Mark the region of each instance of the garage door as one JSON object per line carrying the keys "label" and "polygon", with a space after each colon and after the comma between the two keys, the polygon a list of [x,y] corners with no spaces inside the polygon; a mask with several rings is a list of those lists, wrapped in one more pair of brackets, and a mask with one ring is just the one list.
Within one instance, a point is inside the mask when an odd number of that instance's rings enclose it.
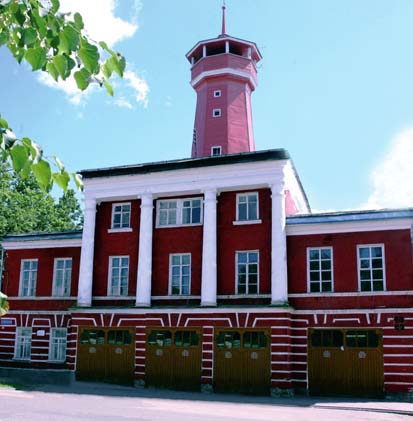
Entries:
{"label": "garage door", "polygon": [[147,329],[145,381],[148,386],[162,387],[183,390],[199,390],[201,382],[201,331],[196,329],[157,329]]}
{"label": "garage door", "polygon": [[134,378],[134,356],[135,352],[134,339],[134,333],[133,329],[84,328],[81,328],[79,335],[76,377],[79,380],[104,381],[113,383],[128,384],[133,384]]}
{"label": "garage door", "polygon": [[238,330],[222,329],[217,331],[215,336],[214,361],[214,390],[218,392],[237,393],[243,393],[265,395],[270,393],[270,338],[268,330]]}
{"label": "garage door", "polygon": [[309,387],[311,395],[335,395],[382,396],[384,389],[382,334],[380,330],[360,330],[346,329],[342,330],[322,329],[315,330],[309,329],[308,367]]}

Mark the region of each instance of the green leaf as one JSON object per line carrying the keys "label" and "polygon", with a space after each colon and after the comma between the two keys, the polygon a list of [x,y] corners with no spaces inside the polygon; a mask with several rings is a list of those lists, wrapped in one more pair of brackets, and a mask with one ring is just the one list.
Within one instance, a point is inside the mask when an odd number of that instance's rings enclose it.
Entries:
{"label": "green leaf", "polygon": [[113,72],[115,72],[121,77],[123,77],[123,74],[126,64],[125,60],[123,56],[117,57],[119,56],[113,55],[115,56],[110,57],[105,63],[103,67],[103,71],[106,77],[110,77]]}
{"label": "green leaf", "polygon": [[69,25],[66,25],[62,32],[59,35],[59,50],[62,52],[70,54],[73,51],[77,50],[79,43],[79,36],[78,32]]}
{"label": "green leaf", "polygon": [[1,46],[7,42],[9,38],[9,34],[4,31],[3,30],[0,34],[0,46]]}
{"label": "green leaf", "polygon": [[53,15],[54,14],[58,11],[60,7],[60,3],[59,0],[51,0],[52,6],[52,7],[50,11]]}
{"label": "green leaf", "polygon": [[68,63],[66,57],[62,55],[57,55],[53,57],[52,62],[61,78],[64,79],[66,78],[67,68]]}
{"label": "green leaf", "polygon": [[65,171],[64,171],[60,173],[53,173],[52,176],[53,179],[59,187],[61,187],[64,191],[66,193],[70,179],[70,178],[69,174]]}
{"label": "green leaf", "polygon": [[29,47],[33,45],[36,42],[37,38],[37,32],[31,27],[29,27],[23,30],[23,41],[25,45]]}
{"label": "green leaf", "polygon": [[44,48],[39,47],[37,48],[32,48],[27,50],[25,54],[25,57],[27,61],[31,64],[32,68],[33,71],[41,69],[45,64],[46,62],[46,52]]}
{"label": "green leaf", "polygon": [[54,64],[50,62],[51,63],[48,63],[46,67],[47,71],[52,77],[57,83],[59,73],[55,65]]}
{"label": "green leaf", "polygon": [[41,155],[41,152],[37,144],[36,143],[31,141],[32,140],[26,137],[23,137],[21,140],[23,145],[27,148],[26,149],[30,151],[30,154],[33,160],[34,160],[39,156]]}
{"label": "green leaf", "polygon": [[84,25],[82,17],[79,13],[75,13],[74,16],[74,22],[75,26],[78,30],[82,30],[84,27]]}
{"label": "green leaf", "polygon": [[18,173],[22,170],[26,163],[28,159],[28,155],[27,151],[25,147],[17,143],[11,148],[10,153],[14,170]]}
{"label": "green leaf", "polygon": [[64,166],[60,159],[56,156],[54,156],[54,159],[59,170],[62,171],[64,168]]}
{"label": "green leaf", "polygon": [[32,164],[32,171],[34,175],[40,186],[41,187],[45,190],[50,186],[51,182],[52,173],[51,172],[50,166],[48,162],[42,159],[36,164]]}
{"label": "green leaf", "polygon": [[84,68],[74,73],[74,77],[76,81],[78,88],[83,91],[84,90],[88,87],[89,83],[89,79],[91,75],[89,71]]}
{"label": "green leaf", "polygon": [[103,83],[106,89],[107,93],[111,96],[115,95],[114,94],[113,88],[111,84],[108,80],[104,78],[103,81]]}
{"label": "green leaf", "polygon": [[102,67],[102,69],[103,73],[106,78],[110,78],[113,72],[113,65],[109,58],[104,64]]}
{"label": "green leaf", "polygon": [[116,52],[109,48],[107,44],[105,43],[107,42],[101,41],[100,40],[99,44],[105,51],[112,55],[116,55]]}
{"label": "green leaf", "polygon": [[76,173],[72,173],[72,177],[75,182],[76,185],[79,190],[83,190],[83,182],[81,177],[82,176]]}
{"label": "green leaf", "polygon": [[7,128],[9,127],[7,121],[0,116],[0,127],[5,129],[9,129]]}
{"label": "green leaf", "polygon": [[81,47],[78,52],[78,56],[82,61],[86,69],[91,73],[97,73],[99,69],[99,55],[98,48],[95,46],[90,44],[82,38]]}

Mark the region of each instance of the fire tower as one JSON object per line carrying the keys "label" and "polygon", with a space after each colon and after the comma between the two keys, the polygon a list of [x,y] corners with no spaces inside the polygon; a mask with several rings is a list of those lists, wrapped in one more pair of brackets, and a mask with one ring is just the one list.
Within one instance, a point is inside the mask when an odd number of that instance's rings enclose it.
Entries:
{"label": "fire tower", "polygon": [[197,94],[197,101],[193,136],[192,153],[192,158],[255,151],[255,147],[252,124],[251,95],[257,84],[257,72],[256,65],[262,57],[255,43],[232,37],[226,33],[226,27],[225,4],[222,8],[222,31],[218,37],[198,42],[186,55],[192,66],[191,71],[191,84]]}

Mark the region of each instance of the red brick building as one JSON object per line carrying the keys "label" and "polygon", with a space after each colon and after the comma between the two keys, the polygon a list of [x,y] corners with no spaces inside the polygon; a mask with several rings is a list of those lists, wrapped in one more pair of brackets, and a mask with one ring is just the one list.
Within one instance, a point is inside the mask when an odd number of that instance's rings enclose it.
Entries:
{"label": "red brick building", "polygon": [[219,37],[199,42],[188,53],[197,102],[191,159],[83,171],[85,215],[83,231],[5,236],[2,242],[6,255],[1,289],[9,296],[12,311],[0,320],[0,371],[15,374],[22,369],[69,374],[77,378],[181,388],[280,395],[293,393],[373,395],[408,393],[413,384],[413,209],[344,212],[313,214],[292,161],[285,150],[255,151],[250,98],[257,84],[256,64],[262,57],[255,43],[228,36],[224,27]]}

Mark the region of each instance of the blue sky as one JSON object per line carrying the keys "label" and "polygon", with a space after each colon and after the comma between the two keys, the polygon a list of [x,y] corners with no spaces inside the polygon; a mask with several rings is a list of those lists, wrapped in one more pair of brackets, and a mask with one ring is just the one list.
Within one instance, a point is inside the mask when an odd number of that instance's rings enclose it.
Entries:
{"label": "blue sky", "polygon": [[[409,0],[282,0],[227,0],[227,32],[231,35],[256,42],[264,57],[259,66],[259,85],[252,98],[256,149],[286,148],[290,153],[314,210],[334,210],[382,207],[413,206],[413,2]],[[92,168],[180,158],[190,156],[196,96],[189,84],[190,66],[184,55],[198,40],[214,37],[220,33],[221,0],[60,0],[64,8],[81,11],[92,38],[105,39],[126,56],[129,65],[125,80],[116,80],[114,100],[98,87],[81,96],[69,85],[55,87],[46,77],[31,72],[27,65],[18,65],[5,48],[0,48],[0,110],[19,136],[29,136],[40,143],[48,155],[58,155],[71,171]]]}

